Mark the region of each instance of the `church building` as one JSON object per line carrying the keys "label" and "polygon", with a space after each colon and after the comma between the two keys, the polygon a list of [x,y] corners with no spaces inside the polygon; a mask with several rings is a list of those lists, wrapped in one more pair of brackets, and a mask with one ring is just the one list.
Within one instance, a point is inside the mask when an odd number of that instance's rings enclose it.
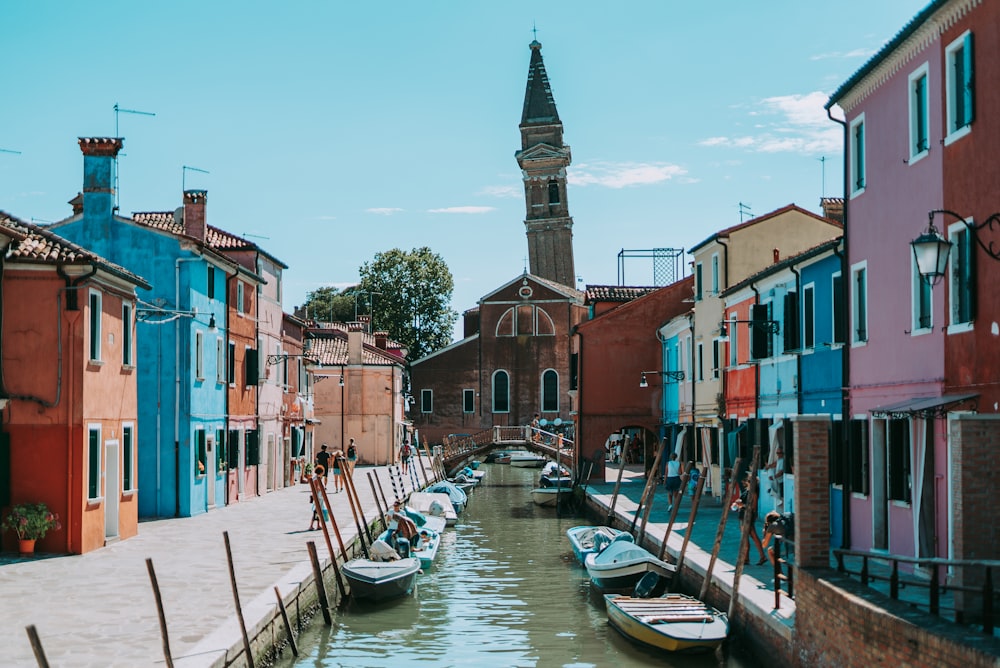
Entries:
{"label": "church building", "polygon": [[566,170],[571,161],[570,147],[563,142],[563,132],[538,42],[533,40],[520,128],[521,148],[514,154],[522,171],[525,195],[529,269],[481,298],[476,306],[464,312],[464,338],[411,364],[411,390],[416,402],[409,414],[422,439],[434,445],[450,434],[472,434],[496,425],[527,425],[537,412],[551,430],[572,436],[576,410],[575,360],[570,357],[570,335],[574,327],[587,318],[583,292],[576,289],[572,237],[573,220],[569,213]]}

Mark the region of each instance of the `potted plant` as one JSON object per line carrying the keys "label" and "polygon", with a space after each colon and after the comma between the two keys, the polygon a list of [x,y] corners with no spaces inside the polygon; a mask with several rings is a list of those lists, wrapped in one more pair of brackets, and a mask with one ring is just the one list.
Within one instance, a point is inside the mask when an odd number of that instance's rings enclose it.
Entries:
{"label": "potted plant", "polygon": [[17,535],[20,543],[19,550],[21,554],[30,554],[34,552],[35,541],[44,537],[48,531],[61,528],[57,514],[52,513],[44,503],[24,503],[13,506],[1,525],[6,530],[13,530]]}
{"label": "potted plant", "polygon": [[313,467],[312,463],[307,462],[302,469],[303,473],[300,479],[300,482],[307,483],[312,473]]}

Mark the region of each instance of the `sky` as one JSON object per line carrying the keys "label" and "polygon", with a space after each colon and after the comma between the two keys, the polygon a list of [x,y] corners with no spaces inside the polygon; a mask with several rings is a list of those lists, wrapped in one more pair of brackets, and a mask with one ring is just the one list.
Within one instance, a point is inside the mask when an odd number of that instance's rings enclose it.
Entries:
{"label": "sky", "polygon": [[[356,284],[359,267],[381,251],[427,246],[442,257],[456,280],[452,306],[459,313],[526,270],[524,185],[515,159],[532,39],[538,39],[572,159],[568,174],[578,286],[654,283],[652,260],[632,256],[620,263],[620,251],[693,247],[719,230],[793,203],[820,214],[820,198],[842,196],[842,133],[823,108],[830,95],[924,7],[929,0],[770,0],[763,2],[651,0],[611,3],[605,0],[370,2],[299,0],[292,2],[3,0],[0,5],[4,50],[0,65],[0,210],[40,225],[70,216],[69,200],[82,188],[83,163],[77,137],[123,136],[118,195],[121,214],[181,207],[183,188],[206,189],[208,223],[251,240],[285,263],[282,306],[289,312],[315,288]],[[690,273],[685,257],[677,272]]]}

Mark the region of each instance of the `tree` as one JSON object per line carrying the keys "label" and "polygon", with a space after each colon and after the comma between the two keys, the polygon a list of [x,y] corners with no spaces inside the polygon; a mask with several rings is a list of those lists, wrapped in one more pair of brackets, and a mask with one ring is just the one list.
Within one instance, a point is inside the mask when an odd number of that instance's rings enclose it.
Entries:
{"label": "tree", "polygon": [[360,269],[361,282],[356,288],[359,293],[367,293],[370,299],[373,330],[386,330],[390,337],[404,345],[409,350],[409,360],[418,359],[449,344],[458,315],[450,306],[454,285],[453,277],[443,259],[426,246],[408,252],[396,249],[377,254],[373,260],[364,264]]}
{"label": "tree", "polygon": [[304,307],[307,309],[308,318],[323,322],[349,322],[356,319],[357,303],[357,286],[351,286],[340,291],[335,287],[330,286],[317,289],[308,293]]}

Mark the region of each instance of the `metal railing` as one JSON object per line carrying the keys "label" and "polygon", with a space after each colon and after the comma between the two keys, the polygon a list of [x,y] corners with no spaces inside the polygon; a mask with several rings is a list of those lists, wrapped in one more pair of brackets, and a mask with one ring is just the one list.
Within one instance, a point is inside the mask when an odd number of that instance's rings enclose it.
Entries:
{"label": "metal railing", "polygon": [[[882,580],[889,583],[889,596],[894,600],[900,600],[900,588],[915,587],[928,589],[927,606],[930,614],[941,615],[941,594],[951,592],[965,593],[981,597],[981,610],[983,633],[992,636],[995,625],[994,605],[998,593],[994,590],[992,571],[1000,566],[1000,560],[965,560],[913,557],[854,550],[836,549],[832,551],[836,557],[838,572],[859,576],[862,584],[868,586],[870,582]],[[982,584],[977,586],[942,581],[942,570],[963,569],[963,575],[971,573],[975,576],[982,572]],[[927,578],[920,578],[916,573],[909,577],[900,574],[900,564],[910,564],[927,572]],[[850,571],[845,564],[845,557],[861,558],[860,571]],[[872,571],[871,561],[888,564],[889,575]],[[955,622],[964,624],[964,611],[955,607]]]}
{"label": "metal railing", "polygon": [[447,436],[442,439],[443,457],[447,465],[451,465],[460,460],[487,450],[492,447],[508,445],[525,446],[549,457],[566,463],[572,466],[575,460],[573,452],[573,441],[560,434],[549,432],[526,425],[496,426],[473,434],[458,436]]}

